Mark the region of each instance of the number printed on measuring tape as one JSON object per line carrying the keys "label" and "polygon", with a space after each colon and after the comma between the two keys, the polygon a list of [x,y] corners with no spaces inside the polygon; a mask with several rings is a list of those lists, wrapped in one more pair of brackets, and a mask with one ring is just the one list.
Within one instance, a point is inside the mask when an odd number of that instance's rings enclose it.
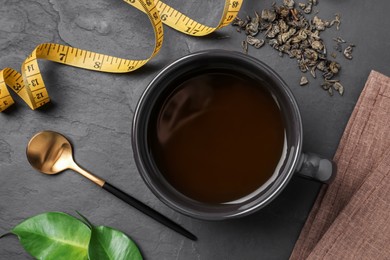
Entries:
{"label": "number printed on measuring tape", "polygon": [[49,102],[50,98],[44,83],[38,64],[38,59],[43,59],[85,69],[113,73],[127,73],[138,69],[144,65],[158,53],[162,46],[164,36],[163,29],[163,23],[183,33],[193,36],[205,36],[229,24],[233,21],[241,7],[243,0],[226,0],[221,18],[216,27],[209,27],[199,23],[160,1],[146,0],[123,0],[127,3],[138,9],[146,14],[151,22],[155,37],[154,49],[149,58],[141,60],[132,60],[101,54],[64,45],[53,43],[46,43],[38,45],[22,64],[21,69],[21,73],[11,68],[6,68],[0,71],[0,112],[2,112],[14,103],[7,86],[11,89],[27,103],[30,108],[34,110]]}

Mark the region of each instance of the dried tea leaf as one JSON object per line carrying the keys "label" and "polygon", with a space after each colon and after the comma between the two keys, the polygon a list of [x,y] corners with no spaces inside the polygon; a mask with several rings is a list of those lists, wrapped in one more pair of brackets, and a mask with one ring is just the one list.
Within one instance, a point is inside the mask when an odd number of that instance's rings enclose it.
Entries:
{"label": "dried tea leaf", "polygon": [[265,41],[262,39],[258,39],[252,36],[248,35],[246,41],[248,44],[253,46],[258,49],[259,48],[260,48],[264,45]]}
{"label": "dried tea leaf", "polygon": [[303,86],[309,83],[308,79],[304,76],[302,76],[300,82],[300,86]]}
{"label": "dried tea leaf", "polygon": [[336,30],[339,30],[340,28],[341,21],[340,16],[340,14],[335,14],[335,19],[330,22],[330,26],[334,26],[332,25],[336,24]]}
{"label": "dried tea leaf", "polygon": [[281,35],[281,41],[282,43],[286,43],[289,38],[290,40],[290,37],[294,35],[296,31],[294,28],[290,28],[289,31],[282,34]]}
{"label": "dried tea leaf", "polygon": [[276,13],[272,10],[264,9],[263,11],[262,9],[261,15],[261,19],[268,22],[273,22],[276,18]]}
{"label": "dried tea leaf", "polygon": [[299,3],[298,5],[300,9],[304,10],[306,8],[306,4],[302,3]]}
{"label": "dried tea leaf", "polygon": [[315,50],[319,51],[324,50],[324,46],[323,42],[319,40],[316,40],[311,43],[311,47]]}
{"label": "dried tea leaf", "polygon": [[337,74],[338,73],[340,68],[341,68],[341,65],[338,63],[334,61],[332,61],[329,66],[329,70],[334,74]]}
{"label": "dried tea leaf", "polygon": [[336,82],[335,82],[333,86],[336,91],[338,91],[340,95],[343,95],[344,91],[344,87],[340,84],[342,83]]}
{"label": "dried tea leaf", "polygon": [[324,90],[328,90],[332,85],[333,84],[327,81],[325,81],[325,82],[321,84],[321,86]]}
{"label": "dried tea leaf", "polygon": [[310,14],[312,11],[312,3],[309,2],[306,6],[303,11],[305,12],[303,13]]}
{"label": "dried tea leaf", "polygon": [[324,31],[326,27],[327,27],[325,22],[321,19],[317,17],[319,16],[314,16],[313,20],[312,21],[313,26],[314,24],[315,29],[319,30],[320,31]]}
{"label": "dried tea leaf", "polygon": [[234,26],[238,26],[242,28],[247,26],[248,20],[244,20],[240,19],[237,15],[236,18],[233,20],[232,25]]}
{"label": "dried tea leaf", "polygon": [[319,70],[324,72],[326,69],[326,62],[325,61],[321,61],[317,64],[316,68],[317,66],[317,70],[318,68]]}
{"label": "dried tea leaf", "polygon": [[248,45],[247,41],[243,40],[245,41],[242,41],[241,45],[244,53],[247,54],[248,52]]}
{"label": "dried tea leaf", "polygon": [[315,69],[316,71],[316,66],[313,66],[310,71],[310,75],[311,74],[313,78],[316,78],[316,74]]}
{"label": "dried tea leaf", "polygon": [[259,32],[259,24],[260,18],[257,12],[255,12],[255,18],[250,19],[250,21],[246,24],[245,29],[245,31],[247,35],[256,36]]}
{"label": "dried tea leaf", "polygon": [[350,60],[353,58],[352,55],[352,53],[354,45],[350,45],[346,47],[343,53],[346,58]]}
{"label": "dried tea leaf", "polygon": [[295,4],[294,0],[283,0],[283,2],[284,6],[285,6],[290,9],[291,9],[293,8]]}
{"label": "dried tea leaf", "polygon": [[322,74],[325,80],[329,80],[333,78],[334,74],[327,68],[323,74]]}
{"label": "dried tea leaf", "polygon": [[318,54],[315,50],[308,48],[306,50],[305,48],[304,54],[305,58],[307,58],[309,60],[316,61],[318,58]]}
{"label": "dried tea leaf", "polygon": [[332,96],[333,96],[333,90],[334,89],[330,88],[328,90],[329,95]]}
{"label": "dried tea leaf", "polygon": [[271,38],[275,38],[280,32],[280,30],[279,25],[275,24],[274,26],[273,24],[268,33],[269,34],[266,34],[267,37],[273,39]]}
{"label": "dried tea leaf", "polygon": [[346,43],[346,41],[340,37],[336,37],[338,38],[333,38],[334,41],[340,43]]}

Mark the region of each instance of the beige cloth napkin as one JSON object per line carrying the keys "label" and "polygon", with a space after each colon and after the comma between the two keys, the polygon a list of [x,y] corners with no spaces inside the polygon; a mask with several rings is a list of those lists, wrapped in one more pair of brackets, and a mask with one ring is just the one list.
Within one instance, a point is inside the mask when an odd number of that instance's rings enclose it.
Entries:
{"label": "beige cloth napkin", "polygon": [[323,187],[303,228],[290,258],[291,260],[312,259],[390,259],[390,78],[377,72],[372,71],[348,123],[340,143],[334,159],[338,166],[337,175],[332,184]]}

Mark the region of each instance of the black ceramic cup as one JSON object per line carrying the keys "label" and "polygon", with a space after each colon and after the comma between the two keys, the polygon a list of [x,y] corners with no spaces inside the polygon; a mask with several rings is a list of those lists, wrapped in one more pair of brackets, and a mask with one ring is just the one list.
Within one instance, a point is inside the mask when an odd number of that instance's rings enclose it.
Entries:
{"label": "black ceramic cup", "polygon": [[[262,62],[250,56],[237,52],[221,50],[207,50],[186,56],[172,63],[162,70],[152,81],[146,89],[140,99],[135,112],[132,131],[132,141],[135,160],[139,171],[146,184],[159,199],[175,210],[182,213],[195,218],[209,220],[223,220],[247,215],[262,208],[275,198],[286,186],[294,173],[309,178],[325,183],[330,181],[335,171],[335,166],[330,160],[324,159],[314,154],[301,153],[303,131],[301,117],[296,100],[285,82],[275,72]],[[259,85],[264,86],[274,98],[280,109],[285,126],[286,146],[280,160],[276,176],[267,182],[267,186],[253,196],[232,202],[217,204],[209,204],[197,201],[186,196],[175,189],[164,177],[153,158],[153,154],[148,139],[148,132],[153,115],[160,110],[163,102],[175,89],[181,83],[190,77],[215,70],[243,75],[259,82]]]}

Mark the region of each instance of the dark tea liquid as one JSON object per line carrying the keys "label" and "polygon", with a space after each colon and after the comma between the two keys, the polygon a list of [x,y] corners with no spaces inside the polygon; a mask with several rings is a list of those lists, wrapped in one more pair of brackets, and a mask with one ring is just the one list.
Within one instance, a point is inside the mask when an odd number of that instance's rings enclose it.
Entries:
{"label": "dark tea liquid", "polygon": [[149,130],[149,139],[151,151],[157,166],[168,182],[181,193],[195,200],[207,203],[222,203],[229,202],[242,198],[255,191],[267,181],[274,173],[282,154],[285,140],[283,120],[279,108],[267,90],[253,80],[239,76],[222,73],[205,73],[191,78],[183,82],[165,101],[154,123]]}

